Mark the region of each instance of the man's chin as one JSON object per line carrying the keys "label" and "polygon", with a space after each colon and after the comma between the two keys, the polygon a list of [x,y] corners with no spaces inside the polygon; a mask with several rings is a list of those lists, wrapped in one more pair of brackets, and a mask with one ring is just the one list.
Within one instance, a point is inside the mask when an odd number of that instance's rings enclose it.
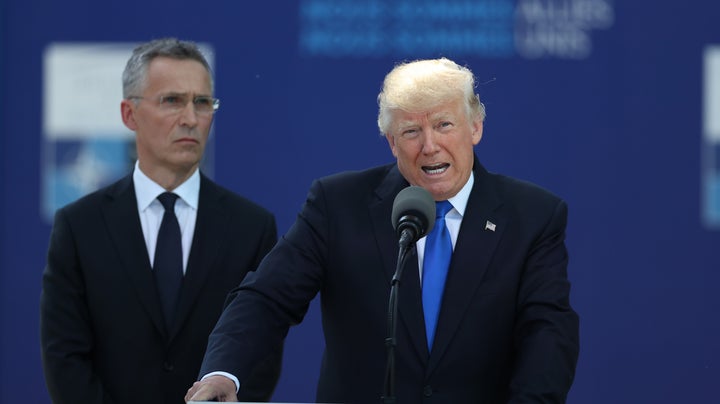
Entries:
{"label": "man's chin", "polygon": [[434,200],[439,201],[448,199],[448,188],[445,184],[431,183],[425,182],[419,185],[427,190],[432,195]]}

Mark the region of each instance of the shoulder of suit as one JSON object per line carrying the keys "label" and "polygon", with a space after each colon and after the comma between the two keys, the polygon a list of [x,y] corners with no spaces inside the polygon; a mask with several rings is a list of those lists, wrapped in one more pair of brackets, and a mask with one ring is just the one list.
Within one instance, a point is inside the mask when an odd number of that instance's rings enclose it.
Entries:
{"label": "shoulder of suit", "polygon": [[111,199],[128,190],[132,190],[132,180],[131,175],[122,178],[113,183],[83,196],[59,209],[69,213],[76,212],[87,212],[94,207],[100,206],[106,199]]}
{"label": "shoulder of suit", "polygon": [[320,182],[329,186],[333,186],[353,188],[357,187],[363,184],[374,186],[382,180],[397,164],[394,163],[358,170],[350,170],[336,173],[319,178],[316,182]]}
{"label": "shoulder of suit", "polygon": [[562,200],[558,195],[547,189],[537,184],[528,181],[500,174],[492,173],[488,173],[489,178],[495,183],[495,187],[504,199],[509,199],[517,201],[520,203],[526,202],[533,203],[538,203],[544,201],[551,204],[556,204]]}

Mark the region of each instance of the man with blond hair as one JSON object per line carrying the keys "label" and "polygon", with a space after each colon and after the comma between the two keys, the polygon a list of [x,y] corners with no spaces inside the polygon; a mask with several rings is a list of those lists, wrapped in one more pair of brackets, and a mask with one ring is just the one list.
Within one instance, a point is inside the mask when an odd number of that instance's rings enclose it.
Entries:
{"label": "man with blond hair", "polygon": [[[381,402],[386,366],[386,336],[387,304],[399,248],[390,219],[396,194],[410,185],[425,188],[436,202],[438,214],[432,232],[415,243],[404,272],[399,296],[395,359],[395,400],[402,403],[563,403],[573,380],[578,353],[578,316],[570,306],[565,237],[567,206],[562,199],[533,184],[486,171],[472,151],[482,138],[485,109],[474,91],[475,81],[470,70],[444,58],[399,64],[386,77],[379,98],[378,124],[397,162],[361,171],[340,173],[315,181],[297,221],[255,272],[242,283],[232,304],[226,309],[211,336],[201,372],[203,380],[194,384],[185,399],[233,401],[254,363],[287,335],[288,327],[301,321],[311,300],[320,292],[325,346],[317,392],[317,402]],[[449,257],[443,261],[437,251],[444,248]]]}

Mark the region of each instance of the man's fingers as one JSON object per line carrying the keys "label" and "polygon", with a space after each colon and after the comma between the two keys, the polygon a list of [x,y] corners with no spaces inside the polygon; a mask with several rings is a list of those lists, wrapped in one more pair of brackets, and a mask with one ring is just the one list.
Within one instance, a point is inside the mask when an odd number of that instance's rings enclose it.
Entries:
{"label": "man's fingers", "polygon": [[228,379],[229,385],[227,382],[223,383],[226,378],[222,377],[210,377],[208,379],[194,383],[185,396],[185,401],[208,401],[213,400],[221,402],[237,402],[237,397],[235,393],[234,383]]}
{"label": "man's fingers", "polygon": [[192,401],[205,401],[214,397],[204,397],[202,392],[204,389],[204,384],[201,382],[194,382],[192,386],[188,391],[185,396],[185,402]]}

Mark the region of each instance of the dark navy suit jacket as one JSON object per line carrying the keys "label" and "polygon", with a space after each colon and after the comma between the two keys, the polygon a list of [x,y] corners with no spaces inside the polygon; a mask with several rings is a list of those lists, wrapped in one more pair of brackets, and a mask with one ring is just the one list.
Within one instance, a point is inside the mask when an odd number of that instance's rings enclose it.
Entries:
{"label": "dark navy suit jacket", "polygon": [[[563,402],[573,381],[578,352],[578,317],[569,304],[570,285],[567,278],[568,257],[564,241],[568,207],[560,198],[534,185],[488,172],[475,160],[473,186],[452,257],[432,352],[427,349],[416,254],[408,258],[399,293],[399,316],[396,355],[396,395],[399,403],[554,403]],[[301,321],[312,298],[320,292],[325,344],[317,392],[317,402],[342,402],[365,403],[381,402],[386,362],[386,316],[391,281],[398,257],[398,242],[390,219],[394,197],[408,185],[394,164],[358,172],[342,173],[315,181],[297,221],[262,263],[259,269],[244,280],[233,303],[224,312],[209,341],[202,373],[223,369],[238,376],[242,383],[255,361],[286,335],[289,326]]]}
{"label": "dark navy suit jacket", "polygon": [[[277,234],[274,216],[259,206],[219,186],[201,174],[198,211],[195,230],[173,329],[166,330],[140,222],[132,179],[130,175],[61,209],[56,213],[43,280],[41,303],[41,334],[43,365],[49,393],[54,403],[183,403],[185,394],[197,377],[209,335],[222,310],[228,292],[242,281],[248,271],[253,271],[276,242]],[[249,380],[249,388],[240,398],[249,401],[269,400],[280,372],[280,354]]]}

